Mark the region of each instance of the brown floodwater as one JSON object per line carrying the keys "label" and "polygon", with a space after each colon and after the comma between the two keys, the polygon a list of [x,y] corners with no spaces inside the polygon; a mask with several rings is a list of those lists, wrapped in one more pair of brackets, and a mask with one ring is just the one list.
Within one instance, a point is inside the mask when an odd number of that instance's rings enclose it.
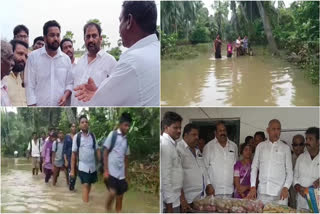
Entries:
{"label": "brown floodwater", "polygon": [[161,60],[161,105],[166,106],[319,106],[319,85],[313,85],[310,80],[306,79],[303,71],[292,64],[278,57],[274,57],[269,54],[265,48],[256,47],[254,56],[245,56],[226,58],[226,50],[222,54],[222,59],[215,59],[214,53],[210,52],[204,53],[197,57],[192,59],[180,60]]}
{"label": "brown floodwater", "polygon": [[[77,191],[71,193],[68,189],[65,180],[65,176],[60,173],[56,187],[52,186],[52,178],[50,179],[49,184],[45,184],[43,175],[32,176],[31,169],[31,161],[27,161],[26,159],[13,159],[1,158],[1,213],[34,213],[38,212],[43,213],[106,213],[104,206],[107,193],[105,186],[100,182],[93,185],[90,194],[89,203],[85,205],[82,201],[80,180],[78,178],[76,187]],[[141,212],[145,213],[152,212],[159,212],[159,197],[153,194],[149,194],[141,192],[137,192],[129,190],[124,196],[123,207],[123,212]]]}

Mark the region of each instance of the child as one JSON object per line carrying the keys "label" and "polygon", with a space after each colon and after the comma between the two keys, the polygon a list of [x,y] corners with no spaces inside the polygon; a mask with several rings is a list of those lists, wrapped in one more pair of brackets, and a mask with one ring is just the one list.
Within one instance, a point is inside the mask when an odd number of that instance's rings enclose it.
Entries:
{"label": "child", "polygon": [[228,58],[232,57],[232,49],[233,51],[232,43],[229,41],[227,45],[227,57],[230,57]]}

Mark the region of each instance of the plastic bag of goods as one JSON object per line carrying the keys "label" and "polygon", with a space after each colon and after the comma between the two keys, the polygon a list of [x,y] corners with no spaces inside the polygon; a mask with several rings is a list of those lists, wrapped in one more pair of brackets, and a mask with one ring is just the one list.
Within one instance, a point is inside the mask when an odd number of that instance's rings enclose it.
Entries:
{"label": "plastic bag of goods", "polygon": [[244,199],[228,198],[223,198],[210,196],[206,198],[201,200],[198,200],[193,203],[194,205],[194,209],[201,212],[210,212],[229,213],[261,213],[263,210],[263,204],[260,200],[256,200],[256,201]]}
{"label": "plastic bag of goods", "polygon": [[304,209],[297,210],[288,206],[279,204],[275,202],[270,202],[265,205],[263,211],[265,213],[308,213],[311,211]]}
{"label": "plastic bag of goods", "polygon": [[193,203],[193,210],[203,212],[216,212],[216,208],[214,204],[214,196],[210,195],[212,196],[208,196],[202,199],[197,200],[197,198]]}
{"label": "plastic bag of goods", "polygon": [[215,204],[218,212],[245,213],[261,213],[263,210],[263,203],[259,200],[249,200],[245,199],[229,198],[222,198],[216,197],[215,200]]}

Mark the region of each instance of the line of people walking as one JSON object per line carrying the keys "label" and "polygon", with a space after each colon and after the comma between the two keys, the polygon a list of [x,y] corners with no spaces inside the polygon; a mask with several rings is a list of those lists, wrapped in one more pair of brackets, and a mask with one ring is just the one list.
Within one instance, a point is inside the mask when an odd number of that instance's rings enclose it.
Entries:
{"label": "line of people walking", "polygon": [[79,176],[82,187],[82,198],[83,202],[89,202],[89,197],[92,185],[98,181],[98,171],[103,175],[103,180],[109,193],[106,199],[105,207],[107,211],[111,211],[115,200],[115,210],[119,213],[122,209],[123,194],[128,191],[128,167],[129,163],[128,158],[130,154],[130,148],[126,136],[130,128],[132,121],[130,113],[123,113],[119,119],[118,128],[110,132],[100,143],[96,141],[96,137],[89,129],[89,121],[86,115],[81,115],[79,119],[79,132],[77,132],[77,124],[74,123],[70,125],[70,133],[64,135],[64,131],[51,128],[47,136],[43,133],[40,139],[34,131],[27,150],[32,159],[32,174],[37,177],[39,169],[44,175],[44,180],[47,185],[52,177],[52,185],[56,186],[61,171],[66,176],[66,183],[70,191],[75,191],[76,180]]}

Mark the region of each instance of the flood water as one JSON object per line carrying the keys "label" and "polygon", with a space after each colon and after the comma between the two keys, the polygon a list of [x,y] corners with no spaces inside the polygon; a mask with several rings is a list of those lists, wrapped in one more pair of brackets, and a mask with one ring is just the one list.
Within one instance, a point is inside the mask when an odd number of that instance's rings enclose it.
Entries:
{"label": "flood water", "polygon": [[[56,187],[52,186],[52,178],[50,179],[49,184],[45,184],[43,175],[32,176],[31,167],[31,159],[29,162],[25,159],[12,159],[2,158],[1,169],[1,213],[7,212],[22,213],[29,212],[34,213],[36,212],[45,213],[102,213],[106,212],[104,206],[107,193],[105,186],[101,182],[93,185],[90,194],[89,203],[85,205],[82,201],[80,178],[77,179],[76,192],[70,192],[67,187],[64,175],[60,172],[57,185]],[[123,206],[123,212],[141,212],[145,213],[150,212],[159,212],[159,197],[153,194],[148,194],[141,192],[134,192],[130,190],[124,195]]]}
{"label": "flood water", "polygon": [[199,56],[193,59],[179,60],[161,60],[161,105],[176,106],[315,106],[319,105],[319,85],[313,85],[309,80],[304,77],[304,73],[295,66],[288,62],[278,57],[274,57],[267,53],[266,49],[260,47],[256,47],[254,56],[243,56],[228,58],[226,56],[226,51],[222,52],[222,59],[215,59],[213,52],[203,53]]}

